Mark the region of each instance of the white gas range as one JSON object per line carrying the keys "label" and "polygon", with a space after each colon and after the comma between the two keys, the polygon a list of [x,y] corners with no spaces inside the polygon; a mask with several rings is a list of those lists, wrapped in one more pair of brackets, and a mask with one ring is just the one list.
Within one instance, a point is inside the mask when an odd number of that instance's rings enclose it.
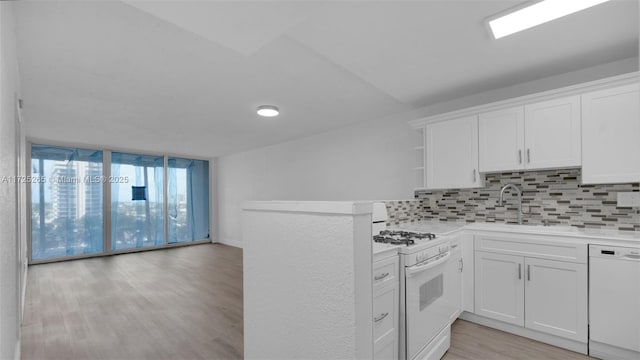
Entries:
{"label": "white gas range", "polygon": [[429,226],[416,226],[408,224],[379,231],[374,237],[374,243],[397,245],[400,258],[400,277],[400,330],[399,359],[408,360],[440,359],[450,346],[450,324],[461,312],[461,264],[458,260],[461,256],[458,237],[449,235],[451,228],[434,226],[430,232]]}

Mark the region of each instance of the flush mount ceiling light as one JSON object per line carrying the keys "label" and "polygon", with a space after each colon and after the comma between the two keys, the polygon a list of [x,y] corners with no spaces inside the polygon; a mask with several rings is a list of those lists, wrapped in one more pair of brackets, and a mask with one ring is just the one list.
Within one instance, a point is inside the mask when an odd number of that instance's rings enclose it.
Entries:
{"label": "flush mount ceiling light", "polygon": [[270,105],[262,105],[257,108],[257,114],[264,117],[274,117],[278,115],[279,115],[279,110],[276,106]]}
{"label": "flush mount ceiling light", "polygon": [[544,0],[533,3],[533,4],[493,19],[488,20],[488,24],[495,39],[501,38],[532,27],[551,21],[608,1],[610,0]]}

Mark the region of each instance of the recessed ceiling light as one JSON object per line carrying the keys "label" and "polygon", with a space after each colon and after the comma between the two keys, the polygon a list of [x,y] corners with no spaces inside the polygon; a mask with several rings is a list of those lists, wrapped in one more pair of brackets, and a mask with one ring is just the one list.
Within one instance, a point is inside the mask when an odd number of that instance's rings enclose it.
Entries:
{"label": "recessed ceiling light", "polygon": [[488,21],[489,26],[495,39],[498,39],[506,36],[562,17],[585,9],[605,2],[610,0],[543,0],[500,17]]}
{"label": "recessed ceiling light", "polygon": [[279,115],[279,110],[276,106],[270,105],[262,105],[257,108],[257,114],[264,117],[274,117],[278,115]]}

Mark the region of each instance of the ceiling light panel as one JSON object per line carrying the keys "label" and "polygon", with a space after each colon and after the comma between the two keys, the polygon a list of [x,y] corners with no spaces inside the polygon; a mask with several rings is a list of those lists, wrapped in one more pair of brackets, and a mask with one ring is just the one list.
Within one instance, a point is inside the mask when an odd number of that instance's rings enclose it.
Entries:
{"label": "ceiling light panel", "polygon": [[568,15],[591,7],[608,1],[610,0],[544,0],[520,9],[503,16],[487,21],[495,40],[518,32]]}

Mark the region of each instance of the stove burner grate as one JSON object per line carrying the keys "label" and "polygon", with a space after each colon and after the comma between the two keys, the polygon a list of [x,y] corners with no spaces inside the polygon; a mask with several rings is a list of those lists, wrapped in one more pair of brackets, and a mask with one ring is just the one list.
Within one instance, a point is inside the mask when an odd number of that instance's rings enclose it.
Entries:
{"label": "stove burner grate", "polygon": [[408,246],[413,245],[415,244],[415,240],[408,238],[396,238],[388,236],[382,235],[374,235],[373,240],[375,241],[373,242],[384,243],[394,245],[404,245]]}
{"label": "stove burner grate", "polygon": [[373,239],[375,242],[392,244],[395,245],[399,245],[403,244],[407,246],[414,245],[418,241],[424,240],[428,241],[436,238],[435,234],[429,233],[419,233],[397,230],[382,230],[379,235],[374,235]]}

